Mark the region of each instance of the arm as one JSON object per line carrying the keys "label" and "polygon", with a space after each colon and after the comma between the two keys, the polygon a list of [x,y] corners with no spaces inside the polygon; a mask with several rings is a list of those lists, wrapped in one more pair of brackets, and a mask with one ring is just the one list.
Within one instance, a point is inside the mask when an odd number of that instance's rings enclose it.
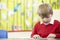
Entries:
{"label": "arm", "polygon": [[56,38],[60,38],[60,22],[58,26],[59,27],[57,27],[55,35],[56,35]]}
{"label": "arm", "polygon": [[37,34],[37,24],[36,24],[33,29],[32,31],[31,38],[36,34]]}
{"label": "arm", "polygon": [[47,36],[47,38],[60,38],[60,24],[59,22],[56,28],[55,33],[52,33]]}

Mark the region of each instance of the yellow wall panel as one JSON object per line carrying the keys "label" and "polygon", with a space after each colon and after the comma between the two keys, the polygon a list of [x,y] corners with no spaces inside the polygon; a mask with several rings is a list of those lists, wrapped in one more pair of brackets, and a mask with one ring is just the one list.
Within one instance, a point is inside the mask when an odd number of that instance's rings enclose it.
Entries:
{"label": "yellow wall panel", "polygon": [[60,1],[58,0],[0,0],[0,29],[11,31],[18,30],[16,31],[21,30],[32,30],[33,27],[36,23],[37,22],[41,20],[37,13],[37,11],[39,4],[44,3],[48,3],[52,5],[53,9],[60,9]]}

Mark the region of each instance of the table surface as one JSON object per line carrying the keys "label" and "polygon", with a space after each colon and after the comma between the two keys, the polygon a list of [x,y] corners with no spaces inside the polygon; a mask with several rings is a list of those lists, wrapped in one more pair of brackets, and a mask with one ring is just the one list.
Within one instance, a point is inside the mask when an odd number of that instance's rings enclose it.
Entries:
{"label": "table surface", "polygon": [[10,38],[4,39],[6,38],[1,38],[0,40],[60,40],[60,38],[41,38],[37,39],[29,38]]}

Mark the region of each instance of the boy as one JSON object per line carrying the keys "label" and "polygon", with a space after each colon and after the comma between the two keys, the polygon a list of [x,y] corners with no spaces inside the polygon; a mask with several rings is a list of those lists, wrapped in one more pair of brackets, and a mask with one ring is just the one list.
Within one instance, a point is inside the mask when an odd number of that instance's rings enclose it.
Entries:
{"label": "boy", "polygon": [[34,38],[60,38],[60,22],[56,20],[55,20],[52,18],[53,14],[53,12],[52,7],[48,4],[42,4],[39,6],[38,15],[41,17],[42,21],[37,23],[36,23],[32,32],[31,37]]}

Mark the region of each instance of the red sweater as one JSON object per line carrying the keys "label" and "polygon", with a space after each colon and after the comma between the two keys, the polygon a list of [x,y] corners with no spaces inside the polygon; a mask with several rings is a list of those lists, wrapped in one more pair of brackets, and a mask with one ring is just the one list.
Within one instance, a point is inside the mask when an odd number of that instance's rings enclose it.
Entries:
{"label": "red sweater", "polygon": [[35,25],[31,35],[32,38],[34,36],[32,35],[38,34],[39,35],[43,38],[47,38],[47,36],[51,33],[56,34],[56,38],[60,38],[60,22],[56,20],[54,20],[54,24],[50,24],[46,25],[42,24],[39,22]]}

